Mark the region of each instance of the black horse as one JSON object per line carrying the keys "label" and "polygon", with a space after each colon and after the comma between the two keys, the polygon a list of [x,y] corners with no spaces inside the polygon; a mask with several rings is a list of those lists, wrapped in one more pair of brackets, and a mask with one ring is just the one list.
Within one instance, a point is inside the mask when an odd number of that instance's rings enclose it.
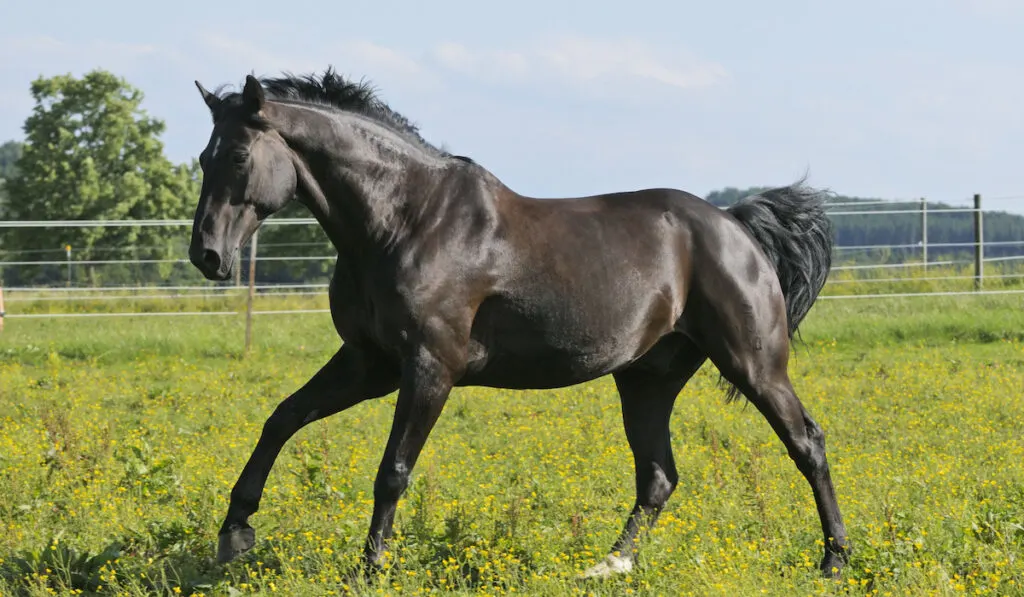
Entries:
{"label": "black horse", "polygon": [[724,210],[682,190],[652,189],[564,199],[538,199],[518,195],[475,161],[439,150],[422,139],[412,124],[381,101],[368,85],[347,81],[329,69],[321,76],[247,77],[241,93],[214,93],[195,82],[212,114],[213,132],[200,158],[204,176],[189,249],[190,261],[210,280],[225,280],[235,266],[237,252],[264,220],[295,198],[311,211],[339,252],[329,294],[333,323],[344,344],[309,381],[275,408],[234,488],[219,537],[218,561],[225,562],[252,548],[256,535],[247,518],[257,511],[268,474],[284,443],[304,425],[398,390],[393,424],[374,485],[374,507],[363,559],[371,568],[379,564],[391,535],[398,500],[408,486],[411,471],[453,387],[471,385],[521,389],[559,388],[612,374],[620,395],[625,431],[635,461],[636,503],[609,555],[587,573],[598,577],[633,568],[641,529],[653,524],[679,480],[670,445],[670,415],[677,395],[707,358],[718,368],[730,399],[742,394],[764,415],[813,489],[825,541],[821,570],[836,575],[848,557],[847,539],[826,459],[823,433],[796,397],[787,373],[790,341],[826,281],[831,262],[832,232],[824,210],[826,194],[799,183],[754,195]]}

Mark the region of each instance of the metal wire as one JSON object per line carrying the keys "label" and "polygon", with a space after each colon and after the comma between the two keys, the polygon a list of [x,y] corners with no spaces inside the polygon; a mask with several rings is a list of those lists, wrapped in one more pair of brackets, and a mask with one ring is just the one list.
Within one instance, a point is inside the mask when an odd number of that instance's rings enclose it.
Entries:
{"label": "metal wire", "polygon": [[895,200],[891,201],[887,200],[863,201],[831,202],[826,203],[824,207],[847,206],[862,206],[885,205],[916,204],[920,204],[920,199],[915,199],[911,200]]}
{"label": "metal wire", "polygon": [[[870,278],[843,280],[830,279],[825,284],[874,283],[903,283],[929,281],[963,280],[974,279],[975,275],[966,275],[962,276],[945,276],[931,277],[909,278],[882,278],[874,279]],[[995,279],[1024,278],[1024,273],[1018,274],[984,275],[984,279]]]}
{"label": "metal wire", "polygon": [[[841,212],[827,211],[828,215],[882,215],[905,214],[922,214],[922,209],[903,209],[899,210],[873,210],[845,211]],[[973,208],[935,208],[927,210],[927,214],[930,216],[938,214],[965,213],[971,213],[984,211]]]}
{"label": "metal wire", "polygon": [[239,315],[239,311],[201,311],[199,312],[148,312],[144,313],[128,312],[88,313],[39,313],[27,314],[7,313],[4,317],[8,319],[13,318],[17,319],[30,318],[72,318],[95,317],[139,317],[162,316],[183,316],[226,315]]}
{"label": "metal wire", "polygon": [[[199,294],[133,295],[119,295],[65,296],[30,297],[17,297],[7,299],[6,303],[24,302],[22,303],[59,301],[65,302],[86,301],[123,300],[158,300],[204,298],[231,298],[233,294],[225,293],[204,293]],[[321,296],[327,296],[327,292],[308,292],[268,292],[255,294],[255,298],[276,297]],[[237,288],[238,294],[235,298],[239,297],[247,289]]]}
{"label": "metal wire", "polygon": [[[199,286],[163,286],[159,285],[141,286],[76,287],[11,287],[5,288],[5,292],[100,292],[109,291],[113,292],[120,291],[150,291],[155,290],[204,291],[219,289],[228,290],[244,290],[248,286],[235,286],[233,283],[229,285]],[[271,284],[254,286],[255,290],[271,289],[329,288],[329,283],[317,283],[315,284]]]}
{"label": "metal wire", "polygon": [[[121,260],[66,260],[26,261],[0,261],[0,267],[7,266],[28,266],[79,265],[156,264],[166,263],[185,264],[189,263],[189,259],[143,259]],[[338,255],[329,255],[327,256],[278,256],[256,257],[255,261],[311,261],[336,259]],[[248,262],[248,258],[242,258],[242,262]]]}
{"label": "metal wire", "polygon": [[1013,289],[1009,290],[990,290],[960,291],[927,292],[917,293],[888,293],[845,295],[828,295],[819,296],[819,299],[858,299],[881,298],[900,298],[946,296],[972,296],[993,295],[1024,294],[1024,289]]}
{"label": "metal wire", "polygon": [[876,269],[884,269],[908,267],[922,267],[944,265],[960,265],[974,263],[971,261],[931,261],[926,263],[920,262],[897,264],[881,264],[861,265],[839,266],[831,268],[831,271],[857,270]]}
{"label": "metal wire", "polygon": [[[36,220],[0,221],[0,228],[71,228],[94,227],[139,227],[168,226],[193,226],[193,220],[177,219],[134,219],[132,220]],[[262,225],[304,225],[317,223],[316,218],[271,218],[264,221]]]}
{"label": "metal wire", "polygon": [[[835,250],[867,250],[890,249],[920,249],[926,246],[920,242],[909,244],[875,245],[847,245],[834,247]],[[974,247],[979,243],[972,241],[967,242],[939,243],[928,243],[926,248],[943,248],[966,247]],[[1017,246],[1024,245],[1024,240],[1019,241],[984,241],[983,246],[987,247],[994,246]]]}
{"label": "metal wire", "polygon": [[[30,318],[74,318],[97,317],[137,317],[164,316],[168,317],[175,316],[204,316],[245,315],[244,311],[196,311],[192,312],[146,312],[142,313],[130,312],[84,313],[50,313],[16,314],[8,313],[3,318],[25,319]],[[296,309],[292,310],[275,310],[253,311],[253,315],[309,314],[314,313],[329,313],[330,309]]]}

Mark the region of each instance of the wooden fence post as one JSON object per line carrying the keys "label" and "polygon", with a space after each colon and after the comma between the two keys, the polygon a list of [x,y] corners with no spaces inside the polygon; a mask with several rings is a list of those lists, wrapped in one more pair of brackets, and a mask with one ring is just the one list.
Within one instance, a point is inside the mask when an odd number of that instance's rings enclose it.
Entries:
{"label": "wooden fence post", "polygon": [[65,247],[67,266],[67,281],[66,286],[70,289],[72,278],[72,273],[71,252],[72,248],[70,244],[66,244]]}
{"label": "wooden fence post", "polygon": [[257,241],[258,229],[252,236],[250,242],[250,252],[248,282],[249,282],[246,315],[245,345],[244,352],[246,355],[250,352],[252,336],[252,322],[255,287],[256,262],[257,248]]}
{"label": "wooden fence post", "polygon": [[922,230],[921,235],[923,268],[927,272],[928,256],[927,213],[927,199],[922,197],[920,201],[921,203],[921,226]]}
{"label": "wooden fence post", "polygon": [[0,332],[3,332],[5,314],[6,316],[4,305],[3,290],[0,286]]}
{"label": "wooden fence post", "polygon": [[975,276],[974,285],[976,290],[980,290],[983,285],[984,244],[983,239],[983,220],[981,208],[981,194],[974,194],[974,225],[975,247]]}

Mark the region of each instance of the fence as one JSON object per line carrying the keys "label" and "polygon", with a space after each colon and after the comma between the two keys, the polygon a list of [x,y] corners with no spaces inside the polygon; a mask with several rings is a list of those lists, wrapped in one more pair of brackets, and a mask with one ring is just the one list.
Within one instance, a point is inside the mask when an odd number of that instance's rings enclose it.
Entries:
{"label": "fence", "polygon": [[[982,197],[976,193],[972,199],[973,206],[960,208],[944,206],[931,209],[925,199],[903,202],[850,202],[830,204],[829,214],[834,219],[838,216],[900,216],[915,215],[919,217],[917,242],[902,244],[860,245],[838,245],[835,249],[835,261],[843,263],[843,253],[863,251],[898,251],[903,254],[898,263],[841,264],[833,267],[828,286],[885,284],[895,286],[900,283],[955,282],[970,279],[977,294],[1018,293],[1020,288],[1009,289],[1004,286],[1019,286],[1024,280],[1024,225],[1018,220],[1009,237],[1002,240],[986,240]],[[960,214],[971,214],[970,240],[962,242],[929,242],[929,218]],[[823,299],[854,298],[874,298],[880,296],[925,296],[965,294],[959,286],[943,292],[904,292],[870,293],[860,292],[844,294],[826,293]],[[888,272],[896,270],[904,276],[913,270],[919,272],[909,277],[888,277],[860,276],[857,280],[842,276],[842,272]],[[881,204],[891,207],[908,204],[913,206],[899,209],[842,210],[845,206],[876,206]],[[955,254],[951,260],[931,260],[929,250]],[[1024,196],[994,197],[996,201],[1022,201]],[[986,279],[997,286],[990,291],[984,291]],[[996,273],[986,274],[986,263],[994,268]],[[934,276],[922,275],[937,271],[943,275]],[[962,260],[963,253],[969,253],[970,260]],[[986,250],[993,252],[997,256],[987,256]]]}
{"label": "fence", "polygon": [[[72,286],[73,267],[136,264],[181,264],[191,268],[189,260],[181,258],[149,259],[72,259],[72,247],[66,244],[61,250],[67,255],[65,260],[38,259],[20,260],[0,259],[0,281],[4,268],[62,266],[68,268],[65,287],[43,286],[7,287],[8,303],[30,303],[35,305],[55,301],[65,304],[75,301],[119,301],[136,303],[140,301],[229,298],[241,288],[241,271],[246,266],[248,270],[247,294],[244,312],[246,321],[245,352],[249,351],[252,339],[252,316],[329,312],[329,309],[274,309],[258,310],[254,308],[258,290],[270,290],[262,296],[318,296],[327,294],[327,284],[278,284],[258,286],[256,282],[256,261],[317,261],[334,260],[334,255],[302,256],[257,256],[259,232],[248,242],[249,256],[235,267],[236,277],[232,283],[198,283],[182,286],[151,284],[135,286]],[[6,318],[133,317],[215,316],[237,315],[239,310],[220,310],[204,308],[198,310],[114,311],[98,310],[86,312],[23,312],[5,313],[3,289],[0,285],[0,332]],[[102,228],[133,227],[192,227],[192,220],[66,220],[62,221],[0,221],[0,229],[22,228],[43,229],[95,227]],[[264,226],[317,225],[316,220],[311,218],[268,219]],[[48,250],[30,250],[34,253]]]}
{"label": "fence", "polygon": [[[325,240],[295,243],[262,243],[255,234],[231,282],[213,283],[203,280],[184,257],[139,258],[139,247],[107,247],[79,253],[69,246],[20,252],[0,251],[0,282],[12,268],[59,268],[61,286],[51,270],[48,284],[12,286],[0,290],[0,331],[6,318],[227,316],[244,314],[246,321],[246,350],[251,342],[253,317],[287,314],[326,313],[326,305],[307,303],[326,296],[330,266],[335,258]],[[820,299],[827,300],[1014,294],[1024,294],[1024,234],[1010,239],[985,241],[982,196],[974,194],[971,207],[932,207],[923,199],[906,202],[830,202],[828,213],[835,223],[839,218],[913,216],[919,217],[919,237],[903,244],[837,244],[831,277]],[[192,220],[128,220],[106,221],[65,220],[61,221],[0,221],[0,230],[18,228],[40,229],[142,227],[191,228]],[[182,267],[175,275],[139,271],[133,284],[79,284],[82,268],[127,267],[132,266]],[[961,242],[929,242],[929,221],[958,214],[971,214],[971,239]],[[298,280],[271,279],[261,283],[256,275],[277,263],[320,263],[319,274],[311,276],[299,272]],[[318,226],[313,218],[270,218],[262,230],[279,226]],[[99,252],[133,254],[129,259],[96,258]],[[256,309],[256,302],[275,302],[288,308]],[[189,238],[182,233],[176,252],[181,256]],[[131,304],[132,310],[112,310],[104,305]],[[301,250],[299,254],[274,255],[275,249]],[[179,310],[153,306],[158,303],[180,306]],[[898,263],[878,263],[882,254]],[[1002,201],[1021,200],[1024,196],[995,198]],[[48,258],[47,254],[60,251],[62,259]],[[247,284],[242,286],[241,271],[247,270]],[[986,248],[1002,254],[986,258]],[[314,255],[301,254],[303,248],[314,249]],[[10,313],[4,313],[4,289]],[[939,254],[953,258],[929,260]],[[296,305],[296,298],[306,299],[306,304]],[[87,305],[85,310],[73,308],[75,304]]]}

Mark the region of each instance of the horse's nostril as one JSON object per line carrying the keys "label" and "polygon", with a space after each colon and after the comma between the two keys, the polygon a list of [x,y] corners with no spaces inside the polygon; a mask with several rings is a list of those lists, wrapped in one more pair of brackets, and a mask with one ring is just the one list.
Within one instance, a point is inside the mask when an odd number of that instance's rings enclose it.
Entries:
{"label": "horse's nostril", "polygon": [[210,271],[218,271],[221,264],[221,259],[218,253],[208,249],[203,251],[203,261]]}

